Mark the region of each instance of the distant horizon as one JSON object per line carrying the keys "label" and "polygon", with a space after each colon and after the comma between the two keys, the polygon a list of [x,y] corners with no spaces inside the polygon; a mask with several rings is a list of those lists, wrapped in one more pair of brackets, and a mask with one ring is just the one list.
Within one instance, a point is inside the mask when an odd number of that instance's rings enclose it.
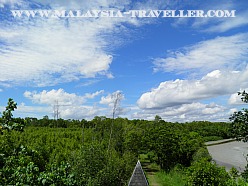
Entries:
{"label": "distant horizon", "polygon": [[[109,120],[115,119],[113,120],[120,119],[124,119],[124,120],[126,119],[130,121],[137,120],[151,121],[155,121],[155,118],[151,119],[147,120],[149,119],[131,119],[124,117],[116,117],[114,118],[103,116],[104,115],[100,116],[101,115],[97,116],[97,115],[90,119],[84,119],[86,118],[78,119],[69,119],[71,118],[67,119],[59,118],[57,119],[51,116],[50,118],[48,115],[45,115],[39,118],[33,117],[12,117],[15,119],[22,119],[24,120],[29,118],[30,119],[35,119],[40,120],[46,118],[47,116],[49,121],[50,120],[56,121],[62,119],[60,120],[70,121],[68,120],[74,121],[72,120],[77,121],[81,121],[83,120],[88,122],[93,120],[97,118],[97,117],[101,118],[104,117],[106,119],[111,119]],[[201,122],[218,123],[231,123],[229,124],[233,123],[229,120],[230,121],[215,121],[201,120],[187,121],[183,122],[185,121],[180,122],[174,121],[167,121],[162,119],[163,122],[174,123],[184,124],[189,123],[197,122]]]}

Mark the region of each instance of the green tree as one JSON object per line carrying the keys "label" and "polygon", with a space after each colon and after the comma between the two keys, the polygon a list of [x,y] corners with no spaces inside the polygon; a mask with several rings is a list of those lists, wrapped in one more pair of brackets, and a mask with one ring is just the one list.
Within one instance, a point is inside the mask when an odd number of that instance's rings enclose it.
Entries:
{"label": "green tree", "polygon": [[[233,137],[234,137],[239,141],[243,140],[241,141],[247,142],[248,140],[248,109],[244,108],[241,111],[235,112],[231,115],[230,119],[232,122],[232,127],[231,129]],[[243,92],[238,92],[238,95],[241,95],[241,100],[246,103],[248,103],[248,92],[247,94],[244,90]]]}
{"label": "green tree", "polygon": [[[232,122],[232,129],[231,129],[233,136],[234,137],[239,141],[248,142],[248,109],[244,108],[240,111],[236,112],[234,112],[230,118],[230,119]],[[245,91],[241,92],[238,92],[238,95],[241,95],[241,100],[246,103],[248,103],[248,93]],[[247,165],[244,172],[242,174],[243,177],[247,182],[248,178],[248,165]]]}
{"label": "green tree", "polygon": [[13,112],[16,108],[17,110],[17,103],[11,98],[9,98],[5,111],[3,111],[2,117],[0,125],[0,132],[4,131],[2,130],[6,130],[10,131],[12,130],[23,131],[24,129],[24,123],[16,123],[13,117],[12,111]]}
{"label": "green tree", "polygon": [[185,166],[189,166],[195,152],[201,147],[203,142],[201,138],[198,134],[194,132],[190,132],[183,127],[182,125],[178,124],[165,122],[162,120],[157,122],[151,127],[149,132],[145,140],[145,144],[146,142],[150,151],[154,152],[157,158],[157,162],[163,170],[169,171],[172,168],[177,164],[181,164]]}
{"label": "green tree", "polygon": [[154,122],[158,122],[162,120],[162,118],[158,115],[156,115],[154,119]]}

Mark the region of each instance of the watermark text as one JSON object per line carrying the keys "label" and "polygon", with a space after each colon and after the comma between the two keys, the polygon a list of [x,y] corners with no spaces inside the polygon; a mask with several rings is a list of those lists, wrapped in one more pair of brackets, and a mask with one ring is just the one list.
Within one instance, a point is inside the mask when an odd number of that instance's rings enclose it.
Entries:
{"label": "watermark text", "polygon": [[128,17],[133,18],[207,18],[218,17],[216,18],[225,17],[236,17],[236,10],[206,10],[208,11],[200,10],[131,10],[127,11],[113,10],[89,10],[85,11],[79,10],[11,10],[12,16],[16,18],[22,18],[26,17],[31,18],[39,17],[44,18],[97,18],[101,17],[118,18]]}

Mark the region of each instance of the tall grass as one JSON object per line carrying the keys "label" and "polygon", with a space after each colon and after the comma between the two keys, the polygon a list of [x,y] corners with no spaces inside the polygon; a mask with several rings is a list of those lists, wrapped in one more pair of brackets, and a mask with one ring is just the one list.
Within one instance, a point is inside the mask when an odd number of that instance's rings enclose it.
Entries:
{"label": "tall grass", "polygon": [[178,170],[172,170],[168,173],[163,171],[158,171],[160,172],[155,173],[155,177],[157,181],[160,185],[161,186],[184,186],[186,183],[186,175],[182,172],[184,171]]}

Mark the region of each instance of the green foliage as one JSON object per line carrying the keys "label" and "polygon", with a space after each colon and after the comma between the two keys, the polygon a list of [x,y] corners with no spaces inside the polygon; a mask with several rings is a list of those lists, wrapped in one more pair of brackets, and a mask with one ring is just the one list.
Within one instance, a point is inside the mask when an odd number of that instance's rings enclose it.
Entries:
{"label": "green foliage", "polygon": [[241,95],[241,100],[246,103],[248,103],[248,94],[245,90],[242,92],[238,92],[238,95]]}
{"label": "green foliage", "polygon": [[[248,109],[243,108],[241,111],[235,112],[231,115],[230,119],[232,122],[232,126],[231,131],[233,135],[234,138],[236,138],[236,140],[241,141],[248,142]],[[241,92],[238,92],[238,95],[241,95],[241,100],[246,103],[248,103],[248,93],[245,91]],[[243,173],[242,171],[242,176],[245,182],[247,182],[248,180],[248,167],[247,165]]]}
{"label": "green foliage", "polygon": [[83,128],[59,128],[37,127],[27,127],[23,133],[13,131],[10,133],[6,132],[0,136],[0,175],[1,185],[6,185],[10,184],[17,185],[75,185],[126,185],[131,175],[137,159],[134,154],[123,149],[124,135],[123,125],[121,123],[113,125],[113,136],[111,150],[107,152],[107,147],[110,128],[107,124],[108,120],[106,119],[105,123],[102,127],[100,123],[94,127],[82,129]]}
{"label": "green foliage", "polygon": [[151,151],[147,153],[147,156],[150,162],[153,163],[157,161],[158,161],[156,154],[152,151]]}
{"label": "green foliage", "polygon": [[166,123],[163,121],[161,122],[157,122],[153,127],[149,129],[148,138],[147,136],[146,142],[149,146],[149,149],[155,153],[157,158],[157,162],[164,170],[168,171],[172,168],[177,164],[181,164],[185,166],[189,166],[192,159],[193,154],[202,146],[203,142],[201,138],[198,134],[194,132],[190,132],[184,129],[182,125],[178,124]]}
{"label": "green foliage", "polygon": [[194,162],[192,166],[190,167],[189,168],[187,173],[188,177],[187,184],[189,186],[203,186],[212,185],[221,186],[225,186],[228,184],[226,183],[230,178],[229,174],[225,171],[224,167],[218,167],[215,163],[209,162],[209,161],[205,159],[201,159],[200,161]]}
{"label": "green foliage", "polygon": [[70,162],[73,168],[72,170],[75,174],[76,179],[81,181],[78,183],[81,185],[107,185],[111,186],[120,185],[125,185],[130,176],[134,166],[136,162],[136,158],[132,154],[128,153],[123,154],[121,157],[116,151],[112,150],[109,153],[107,150],[102,144],[96,142],[91,144],[82,146],[80,150],[73,153],[71,157]]}
{"label": "green foliage", "polygon": [[139,126],[136,126],[130,125],[126,127],[126,132],[124,137],[125,139],[124,144],[124,148],[127,150],[132,152],[136,154],[137,157],[140,153],[141,153],[144,148],[142,147],[144,146],[143,141],[145,133],[145,130]]}
{"label": "green foliage", "polygon": [[229,186],[248,186],[248,183],[241,177],[236,178],[238,179],[230,179],[226,181],[226,185]]}
{"label": "green foliage", "polygon": [[3,112],[0,124],[0,133],[3,133],[3,130],[5,130],[12,131],[10,130],[23,131],[24,129],[24,123],[17,123],[14,121],[12,112],[17,108],[17,104],[13,99],[9,98],[5,111],[3,111]]}
{"label": "green foliage", "polygon": [[242,173],[242,176],[247,183],[248,181],[248,165],[246,165],[245,169]]}
{"label": "green foliage", "polygon": [[234,137],[239,141],[243,140],[241,141],[247,142],[248,140],[248,109],[242,109],[242,111],[234,112],[230,119],[232,122],[232,131],[233,137]]}
{"label": "green foliage", "polygon": [[39,169],[33,162],[36,156],[37,155],[35,151],[31,150],[28,149],[23,146],[18,146],[20,147],[14,148],[11,152],[7,152],[10,154],[2,154],[0,172],[0,183],[3,184],[31,184],[35,185],[37,183],[36,181],[39,173]]}
{"label": "green foliage", "polygon": [[230,174],[231,178],[235,179],[238,178],[239,174],[239,172],[236,168],[232,167],[229,171],[229,176]]}
{"label": "green foliage", "polygon": [[186,184],[186,176],[183,170],[178,169],[174,169],[169,172],[160,171],[155,174],[155,177],[158,183],[160,183],[161,186],[182,186]]}
{"label": "green foliage", "polygon": [[230,131],[231,125],[230,123],[218,122],[200,121],[192,121],[194,122],[186,123],[185,122],[185,126],[189,131],[196,132],[201,136],[202,136],[204,141],[206,142],[208,141],[212,141],[224,139],[227,139],[231,137],[231,133]]}
{"label": "green foliage", "polygon": [[[231,131],[233,135],[232,137],[234,137],[239,141],[243,140],[241,141],[247,142],[248,140],[248,109],[242,109],[241,111],[235,112],[231,115],[230,119],[232,122],[232,127]],[[238,95],[241,95],[241,100],[246,103],[248,103],[248,94],[244,91],[242,92],[238,92]]]}
{"label": "green foliage", "polygon": [[244,177],[240,176],[238,170],[236,168],[232,167],[229,171],[229,176],[230,174],[231,179],[227,180],[226,184],[228,185],[226,186],[246,186],[248,185],[247,181]]}
{"label": "green foliage", "polygon": [[205,142],[214,141],[222,140],[223,138],[219,136],[207,136],[203,137],[203,139]]}
{"label": "green foliage", "polygon": [[201,160],[202,159],[206,159],[207,161],[211,161],[212,159],[212,158],[209,153],[206,147],[202,147],[198,149],[193,156],[193,161],[196,162]]}
{"label": "green foliage", "polygon": [[76,185],[76,180],[73,173],[70,173],[70,169],[71,167],[69,163],[62,162],[58,165],[56,164],[52,164],[50,168],[46,171],[45,172],[41,172],[38,178],[38,181],[39,185],[56,185],[67,186]]}

